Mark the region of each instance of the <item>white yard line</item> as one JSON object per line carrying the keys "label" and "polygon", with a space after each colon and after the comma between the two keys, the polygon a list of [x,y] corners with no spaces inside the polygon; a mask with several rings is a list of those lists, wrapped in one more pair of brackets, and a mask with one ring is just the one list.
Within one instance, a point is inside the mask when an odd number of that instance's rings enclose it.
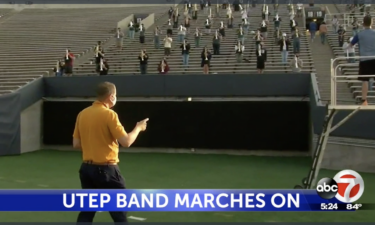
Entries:
{"label": "white yard line", "polygon": [[140,221],[144,221],[148,218],[143,218],[139,217],[130,216],[127,218]]}

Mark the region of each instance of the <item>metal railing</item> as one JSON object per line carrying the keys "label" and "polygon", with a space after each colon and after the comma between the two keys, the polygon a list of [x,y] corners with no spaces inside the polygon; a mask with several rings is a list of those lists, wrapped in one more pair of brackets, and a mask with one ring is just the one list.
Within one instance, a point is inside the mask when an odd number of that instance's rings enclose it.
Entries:
{"label": "metal railing", "polygon": [[[337,84],[340,83],[348,83],[348,79],[357,79],[359,76],[364,77],[375,78],[375,74],[371,75],[338,75],[339,68],[343,67],[344,66],[351,66],[357,68],[358,68],[358,64],[354,63],[338,63],[337,61],[341,60],[356,59],[358,60],[363,59],[374,59],[375,61],[375,55],[373,56],[364,56],[344,57],[338,57],[334,59],[331,59],[331,80],[330,78],[331,84],[331,100],[330,104],[334,106],[337,105]],[[349,81],[352,82],[354,81]]]}

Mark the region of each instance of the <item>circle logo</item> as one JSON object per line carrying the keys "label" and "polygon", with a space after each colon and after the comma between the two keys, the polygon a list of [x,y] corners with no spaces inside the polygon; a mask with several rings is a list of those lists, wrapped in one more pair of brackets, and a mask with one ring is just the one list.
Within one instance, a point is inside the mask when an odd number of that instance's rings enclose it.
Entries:
{"label": "circle logo", "polygon": [[331,178],[322,178],[317,184],[317,192],[320,197],[324,199],[331,199],[335,197],[337,195],[338,191],[338,186],[335,180]]}
{"label": "circle logo", "polygon": [[334,197],[340,201],[346,203],[351,203],[355,202],[360,199],[360,198],[363,194],[364,190],[364,182],[362,177],[356,172],[352,170],[343,170],[336,174],[334,178],[333,178],[336,182],[338,187],[338,191],[336,196]]}

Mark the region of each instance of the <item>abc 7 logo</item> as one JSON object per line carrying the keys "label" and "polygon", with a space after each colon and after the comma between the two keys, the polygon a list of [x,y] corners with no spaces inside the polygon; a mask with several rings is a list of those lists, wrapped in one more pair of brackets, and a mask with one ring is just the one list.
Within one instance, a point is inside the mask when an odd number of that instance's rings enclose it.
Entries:
{"label": "abc 7 logo", "polygon": [[352,203],[356,201],[363,195],[364,189],[364,182],[361,176],[357,172],[350,170],[344,170],[336,174],[334,178],[322,178],[317,184],[317,192],[320,197],[324,199],[331,199],[335,197],[338,200],[345,203]]}

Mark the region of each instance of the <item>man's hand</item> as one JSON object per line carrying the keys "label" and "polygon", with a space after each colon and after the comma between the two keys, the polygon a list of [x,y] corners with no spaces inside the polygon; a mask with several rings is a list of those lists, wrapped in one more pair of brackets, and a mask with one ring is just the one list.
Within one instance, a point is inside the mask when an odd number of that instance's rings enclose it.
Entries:
{"label": "man's hand", "polygon": [[145,131],[147,127],[147,123],[149,120],[149,118],[147,118],[141,121],[137,122],[136,127],[141,131]]}

